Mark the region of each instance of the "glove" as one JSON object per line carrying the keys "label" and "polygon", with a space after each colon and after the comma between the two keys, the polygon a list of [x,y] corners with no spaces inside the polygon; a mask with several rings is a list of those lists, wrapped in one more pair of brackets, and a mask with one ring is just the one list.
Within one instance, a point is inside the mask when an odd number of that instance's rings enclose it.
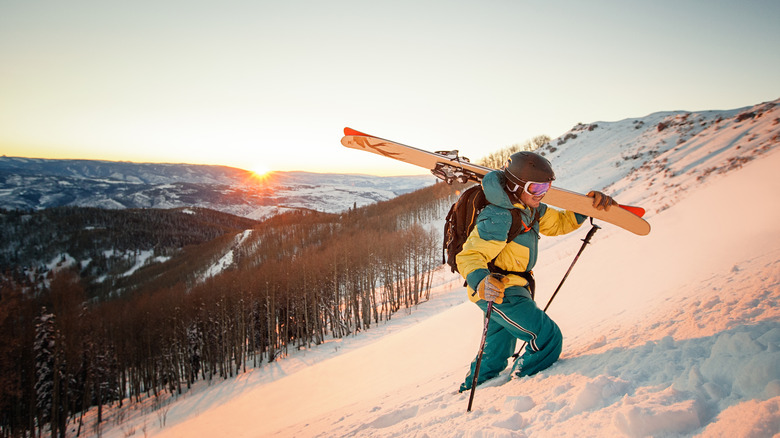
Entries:
{"label": "glove", "polygon": [[604,210],[608,211],[612,205],[619,205],[613,198],[602,193],[597,191],[590,191],[586,196],[594,198],[593,207],[599,210]]}
{"label": "glove", "polygon": [[490,274],[481,281],[477,287],[477,292],[480,298],[487,301],[492,301],[498,304],[503,303],[504,291],[509,280],[507,277],[500,274]]}

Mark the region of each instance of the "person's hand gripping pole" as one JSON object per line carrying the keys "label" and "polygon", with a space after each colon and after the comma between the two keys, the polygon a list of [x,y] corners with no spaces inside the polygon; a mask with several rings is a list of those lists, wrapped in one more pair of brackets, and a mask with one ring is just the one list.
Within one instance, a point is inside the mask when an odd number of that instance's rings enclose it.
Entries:
{"label": "person's hand gripping pole", "polygon": [[503,302],[504,292],[507,284],[509,280],[506,276],[495,273],[491,273],[480,282],[477,288],[477,293],[481,299],[497,304],[501,304]]}

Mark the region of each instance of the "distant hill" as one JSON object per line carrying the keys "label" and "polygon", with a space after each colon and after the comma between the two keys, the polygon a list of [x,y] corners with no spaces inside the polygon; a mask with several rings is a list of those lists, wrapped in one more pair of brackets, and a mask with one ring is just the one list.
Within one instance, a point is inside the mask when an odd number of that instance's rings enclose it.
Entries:
{"label": "distant hill", "polygon": [[[143,273],[144,267],[163,264],[188,253],[199,253],[203,263],[190,263],[188,270],[198,274],[202,264],[211,263],[211,247],[216,244],[218,260],[226,251],[220,242],[257,225],[257,221],[203,208],[153,209],[105,209],[90,207],[56,207],[38,211],[0,211],[0,275],[11,277],[35,290],[40,290],[48,286],[51,274],[62,269],[76,269],[90,297],[103,297],[114,296],[152,280],[161,274],[149,275]],[[189,278],[186,273],[181,279]]]}
{"label": "distant hill", "polygon": [[181,164],[163,164],[76,160],[35,159],[3,156],[0,160],[0,208],[30,210],[69,206],[107,208],[107,209],[201,207],[254,219],[261,219],[284,211],[300,209],[328,212],[338,212],[384,200],[433,184],[436,179],[431,175],[387,177],[351,174],[322,174],[302,172],[274,172],[260,179],[249,171],[224,166]]}

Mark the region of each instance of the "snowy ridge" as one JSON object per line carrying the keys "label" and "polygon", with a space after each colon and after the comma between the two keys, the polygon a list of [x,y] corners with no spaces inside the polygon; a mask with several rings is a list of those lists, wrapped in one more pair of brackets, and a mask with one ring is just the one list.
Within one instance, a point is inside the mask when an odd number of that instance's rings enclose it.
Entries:
{"label": "snowy ridge", "polygon": [[[644,151],[640,143],[627,145],[604,134],[602,148],[591,147],[587,152],[574,146],[575,140],[599,134],[599,128],[585,131],[550,153],[562,186],[576,189],[613,187],[620,202],[651,205],[652,234],[641,238],[608,226],[596,234],[548,312],[564,332],[564,353],[559,363],[535,376],[513,380],[507,372],[477,388],[473,412],[466,414],[467,395],[456,392],[478,347],[484,315],[466,299],[461,278],[439,269],[430,301],[358,335],[294,353],[288,358],[250,371],[231,382],[199,387],[153,411],[151,401],[119,413],[113,407],[101,436],[215,436],[252,437],[281,436],[440,437],[773,436],[780,433],[780,226],[776,220],[780,210],[776,195],[780,189],[777,112],[773,103],[759,116],[737,120],[746,110],[736,110],[716,124],[711,122],[680,143],[682,131],[658,130],[658,122],[677,120],[678,113],[653,114],[655,127],[646,131],[647,143],[659,147],[635,160],[624,160]],[[546,302],[568,267],[588,224],[576,233],[559,238],[545,238],[536,271],[540,302]],[[572,169],[596,167],[605,174],[575,175]],[[634,119],[613,123],[631,127]],[[735,157],[749,158],[733,166]],[[664,164],[656,170],[644,163]]]}
{"label": "snowy ridge", "polygon": [[750,107],[727,111],[683,112],[663,112],[636,119],[627,119],[616,122],[597,122],[587,125],[578,125],[542,150],[554,164],[559,177],[556,184],[567,189],[584,192],[593,189],[599,189],[611,194],[626,204],[641,204],[647,209],[650,217],[658,211],[668,207],[687,190],[708,180],[710,176],[737,168],[777,147],[780,142],[780,99]]}

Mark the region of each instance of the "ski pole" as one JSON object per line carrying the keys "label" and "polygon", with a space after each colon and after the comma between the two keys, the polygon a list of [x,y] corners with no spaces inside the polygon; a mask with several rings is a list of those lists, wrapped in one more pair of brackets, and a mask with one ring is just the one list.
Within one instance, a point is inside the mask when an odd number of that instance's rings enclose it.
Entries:
{"label": "ski pole", "polygon": [[469,401],[468,403],[467,412],[471,411],[474,396],[475,392],[484,348],[490,319],[493,307],[493,303],[491,300],[487,306],[485,321],[482,336],[478,353],[470,391]]}
{"label": "ski pole", "polygon": [[[590,218],[592,227],[588,232],[586,236],[582,241],[584,242],[575,257],[561,281],[542,311],[546,312],[555,297],[556,296],[578,260],[585,248],[589,243],[596,231],[601,228],[593,222],[593,218]],[[524,342],[518,351],[512,356],[516,361],[528,342]]]}

